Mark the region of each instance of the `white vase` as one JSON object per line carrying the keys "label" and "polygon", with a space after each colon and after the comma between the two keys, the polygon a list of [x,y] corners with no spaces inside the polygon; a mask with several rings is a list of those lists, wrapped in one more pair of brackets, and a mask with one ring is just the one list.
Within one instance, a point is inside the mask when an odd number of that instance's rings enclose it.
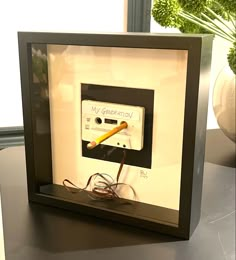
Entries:
{"label": "white vase", "polygon": [[236,88],[235,83],[235,75],[229,67],[230,66],[225,66],[220,72],[215,82],[213,96],[213,107],[216,118],[219,125],[225,135],[230,139],[236,143],[236,139],[235,120],[236,114],[235,97],[236,93],[235,88]]}

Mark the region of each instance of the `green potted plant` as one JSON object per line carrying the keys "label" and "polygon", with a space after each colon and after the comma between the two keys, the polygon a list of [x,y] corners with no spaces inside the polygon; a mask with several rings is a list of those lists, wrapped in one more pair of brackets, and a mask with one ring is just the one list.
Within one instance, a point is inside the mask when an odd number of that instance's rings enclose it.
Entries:
{"label": "green potted plant", "polygon": [[228,137],[236,143],[235,120],[235,86],[236,64],[236,0],[191,0],[193,1],[185,0],[154,0],[152,11],[152,15],[155,21],[164,27],[170,27],[179,29],[183,33],[211,33],[218,36],[231,44],[231,46],[228,52],[227,57],[229,68],[224,68],[217,78],[214,89],[213,100],[213,106],[217,121],[220,127],[226,135]]}

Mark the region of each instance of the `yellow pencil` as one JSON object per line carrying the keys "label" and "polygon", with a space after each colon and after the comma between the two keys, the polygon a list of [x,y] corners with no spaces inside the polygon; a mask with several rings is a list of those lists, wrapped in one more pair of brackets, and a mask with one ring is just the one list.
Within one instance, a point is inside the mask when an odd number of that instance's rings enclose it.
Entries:
{"label": "yellow pencil", "polygon": [[119,132],[123,129],[127,128],[128,126],[128,124],[126,122],[122,122],[120,125],[114,128],[108,132],[103,135],[99,137],[95,140],[90,142],[90,143],[87,144],[87,148],[91,150],[91,149],[95,148],[95,147],[103,142],[112,136]]}

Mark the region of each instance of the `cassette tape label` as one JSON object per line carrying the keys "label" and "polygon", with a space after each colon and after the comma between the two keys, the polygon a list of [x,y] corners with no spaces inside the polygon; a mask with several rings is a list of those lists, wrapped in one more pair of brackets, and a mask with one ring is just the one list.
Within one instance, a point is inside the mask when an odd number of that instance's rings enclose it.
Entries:
{"label": "cassette tape label", "polygon": [[[92,104],[87,102],[83,107],[83,113],[92,114],[94,114],[100,116],[110,116],[111,118],[122,119],[139,120],[140,118],[139,112],[135,111],[135,106],[133,110],[129,109],[124,109],[120,108],[118,109],[114,107],[114,104],[104,105],[106,106],[96,105]],[[128,105],[122,105],[125,107]]]}

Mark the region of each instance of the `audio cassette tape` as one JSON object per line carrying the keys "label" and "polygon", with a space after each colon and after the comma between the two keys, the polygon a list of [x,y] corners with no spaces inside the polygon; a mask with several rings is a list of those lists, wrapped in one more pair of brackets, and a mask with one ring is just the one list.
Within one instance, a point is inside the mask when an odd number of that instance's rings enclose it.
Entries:
{"label": "audio cassette tape", "polygon": [[112,103],[95,101],[91,100],[82,100],[82,140],[86,141],[90,141],[94,140],[110,131],[125,122],[127,123],[127,127],[109,138],[102,143],[106,145],[128,149],[136,150],[140,151],[143,147],[144,131],[144,126],[145,108],[140,106],[134,106]]}

